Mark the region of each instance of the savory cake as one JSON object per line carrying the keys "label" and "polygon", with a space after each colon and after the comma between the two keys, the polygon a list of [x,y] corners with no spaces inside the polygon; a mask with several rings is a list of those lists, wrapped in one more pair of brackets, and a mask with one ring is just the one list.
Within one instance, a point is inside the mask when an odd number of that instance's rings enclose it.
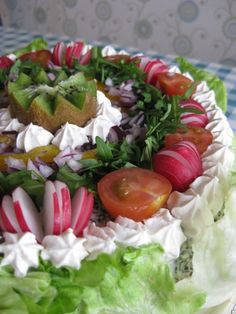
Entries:
{"label": "savory cake", "polygon": [[232,310],[235,281],[234,263],[235,209],[236,196],[234,175],[235,161],[234,134],[223,112],[226,108],[225,89],[223,83],[215,76],[193,67],[186,59],[178,58],[178,66],[169,66],[164,61],[141,55],[132,56],[123,51],[117,51],[111,47],[92,47],[81,42],[68,44],[59,43],[51,50],[47,49],[43,40],[39,39],[8,56],[2,56],[1,63],[2,104],[0,110],[0,191],[1,195],[0,216],[0,226],[2,233],[0,277],[0,310],[4,313],[115,313],[222,313]]}

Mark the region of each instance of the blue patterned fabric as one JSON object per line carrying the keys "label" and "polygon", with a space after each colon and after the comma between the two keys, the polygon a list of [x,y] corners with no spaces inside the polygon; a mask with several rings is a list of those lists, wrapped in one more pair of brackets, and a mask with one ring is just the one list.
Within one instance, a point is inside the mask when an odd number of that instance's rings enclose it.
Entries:
{"label": "blue patterned fabric", "polygon": [[[189,60],[196,66],[205,70],[213,73],[219,76],[225,83],[227,89],[228,95],[228,107],[226,115],[232,128],[236,131],[236,67],[228,67],[221,64],[201,62],[201,61],[194,59]],[[23,46],[30,42],[33,38],[42,37],[40,34],[32,33],[22,30],[18,30],[11,28],[6,29],[0,26],[0,40],[1,44],[0,49],[0,55],[8,53],[12,51],[17,47]],[[42,36],[47,40],[51,48],[57,41],[63,41],[68,42],[71,40],[69,37],[46,34]],[[168,63],[172,63],[176,56],[166,55],[159,55],[155,52],[151,51],[142,51],[147,55],[152,56],[157,56],[161,58]],[[129,52],[134,54],[140,52],[136,49],[130,48],[124,48]],[[97,45],[101,45],[101,42],[93,42],[90,44]],[[117,47],[121,49],[121,47]]]}

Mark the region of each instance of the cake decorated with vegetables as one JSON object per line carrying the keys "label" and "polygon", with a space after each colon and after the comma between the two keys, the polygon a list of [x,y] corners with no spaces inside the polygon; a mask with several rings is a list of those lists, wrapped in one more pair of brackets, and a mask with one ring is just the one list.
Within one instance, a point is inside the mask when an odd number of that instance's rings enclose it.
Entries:
{"label": "cake decorated with vegetables", "polygon": [[110,313],[216,314],[229,313],[233,310],[236,291],[235,253],[236,221],[235,141],[233,132],[224,113],[227,107],[226,91],[223,83],[218,77],[196,68],[183,58],[177,58],[175,65],[168,65],[162,60],[141,54],[133,55],[109,47],[93,47],[82,42],[58,43],[49,50],[44,39],[37,39],[28,45],[0,58],[0,228],[1,232],[0,255],[0,313],[28,314],[33,313],[79,313],[83,314]]}

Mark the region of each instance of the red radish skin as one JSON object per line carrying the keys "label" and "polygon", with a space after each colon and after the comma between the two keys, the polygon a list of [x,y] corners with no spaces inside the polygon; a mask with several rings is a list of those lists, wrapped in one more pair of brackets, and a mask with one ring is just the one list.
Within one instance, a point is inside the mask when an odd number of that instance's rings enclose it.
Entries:
{"label": "red radish skin", "polygon": [[209,121],[205,110],[202,105],[198,102],[192,99],[188,99],[190,100],[184,100],[180,102],[180,106],[183,108],[188,109],[197,109],[203,113],[198,113],[188,112],[182,113],[180,117],[182,123],[188,125],[188,126],[192,126],[203,127],[203,128],[207,125]]}
{"label": "red radish skin", "polygon": [[161,73],[169,71],[167,65],[160,60],[153,60],[149,62],[145,65],[144,71],[147,75],[146,80],[146,82],[151,84],[155,86],[157,83],[158,75]]}
{"label": "red radish skin", "polygon": [[12,66],[14,62],[8,57],[6,56],[1,56],[0,59],[0,69],[6,69]]}
{"label": "red radish skin", "polygon": [[73,63],[73,60],[76,59],[79,61],[82,55],[82,51],[84,46],[84,43],[82,42],[76,42],[72,44],[67,46],[65,56],[66,63],[68,67],[71,67]]}
{"label": "red radish skin", "polygon": [[76,192],[72,200],[72,224],[71,226],[76,236],[81,235],[83,230],[87,225],[89,220],[92,213],[94,200],[93,195],[93,194],[88,192],[88,190],[84,187],[80,187]]}
{"label": "red radish skin", "polygon": [[22,232],[16,217],[13,205],[13,202],[12,197],[8,196],[10,195],[5,195],[2,200],[2,203],[0,209],[0,216],[2,231],[7,232],[14,233],[18,233]]}
{"label": "red radish skin", "polygon": [[46,181],[45,185],[45,189],[43,203],[43,223],[45,235],[49,235],[53,234],[55,235],[59,235],[61,230],[61,211],[59,205],[58,195],[57,194],[56,189],[52,181]]}
{"label": "red radish skin", "polygon": [[52,55],[53,63],[59,66],[60,66],[64,65],[65,61],[66,46],[63,42],[59,42],[54,46]]}
{"label": "red radish skin", "polygon": [[3,223],[1,213],[2,209],[0,205],[0,232],[2,232],[6,231],[4,226]]}
{"label": "red radish skin", "polygon": [[86,65],[89,64],[89,63],[91,59],[92,53],[91,49],[87,51],[81,58],[79,63],[82,65]]}
{"label": "red radish skin", "polygon": [[54,184],[58,198],[58,201],[61,214],[61,224],[60,233],[61,233],[67,230],[71,225],[71,201],[70,194],[69,190],[67,186],[64,182],[56,181],[55,180]]}
{"label": "red radish skin", "polygon": [[85,207],[83,215],[80,220],[78,226],[77,224],[77,229],[75,234],[78,236],[82,236],[83,235],[83,231],[87,226],[89,222],[90,218],[92,214],[94,203],[94,197],[92,193],[89,193],[87,199],[86,207]]}
{"label": "red radish skin", "polygon": [[43,233],[42,229],[41,218],[39,213],[33,202],[27,193],[20,187],[18,187],[12,192],[13,205],[16,217],[22,232],[30,232],[34,234],[35,234],[37,241],[41,241],[43,237]]}
{"label": "red radish skin", "polygon": [[177,143],[170,147],[165,148],[153,155],[153,165],[154,171],[166,177],[172,183],[173,189],[182,192],[186,190],[189,186],[191,182],[203,173],[202,162],[199,154],[194,144],[188,141],[182,141]]}
{"label": "red radish skin", "polygon": [[155,86],[156,86],[158,77],[159,74],[168,71],[168,67],[162,60],[158,59],[149,59],[151,58],[141,56],[141,57],[138,56],[132,59],[135,61],[139,61],[139,62],[138,66],[146,73],[146,82]]}
{"label": "red radish skin", "polygon": [[77,226],[78,226],[81,215],[86,205],[86,204],[88,193],[87,189],[84,187],[80,187],[75,193],[74,197],[72,199],[72,221],[71,226],[74,232],[77,230]]}

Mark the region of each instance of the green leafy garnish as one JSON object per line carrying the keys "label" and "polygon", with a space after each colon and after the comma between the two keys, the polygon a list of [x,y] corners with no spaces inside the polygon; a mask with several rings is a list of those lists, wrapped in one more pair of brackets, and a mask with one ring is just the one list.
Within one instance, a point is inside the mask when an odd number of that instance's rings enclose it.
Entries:
{"label": "green leafy garnish", "polygon": [[18,57],[24,54],[29,52],[43,49],[47,49],[48,45],[47,41],[42,38],[37,38],[30,43],[24,47],[18,49],[12,52],[12,53]]}
{"label": "green leafy garnish", "polygon": [[176,60],[179,65],[181,71],[184,72],[189,72],[192,76],[195,81],[206,81],[210,89],[212,89],[215,93],[217,105],[225,112],[226,112],[227,108],[227,91],[224,82],[217,76],[209,72],[203,70],[192,65],[189,61],[184,58],[179,57]]}
{"label": "green leafy garnish", "polygon": [[118,248],[112,255],[102,254],[94,261],[82,261],[82,267],[78,270],[70,268],[55,268],[48,262],[40,261],[40,266],[38,270],[30,271],[25,278],[15,278],[10,267],[0,267],[0,283],[1,287],[0,298],[0,313],[33,314],[39,313],[62,314],[70,313],[83,314],[92,314],[96,313],[107,314],[135,314],[139,313],[146,314],[195,314],[205,301],[205,294],[190,284],[176,285],[170,269],[163,259],[163,249],[158,245],[150,245],[138,248]]}

